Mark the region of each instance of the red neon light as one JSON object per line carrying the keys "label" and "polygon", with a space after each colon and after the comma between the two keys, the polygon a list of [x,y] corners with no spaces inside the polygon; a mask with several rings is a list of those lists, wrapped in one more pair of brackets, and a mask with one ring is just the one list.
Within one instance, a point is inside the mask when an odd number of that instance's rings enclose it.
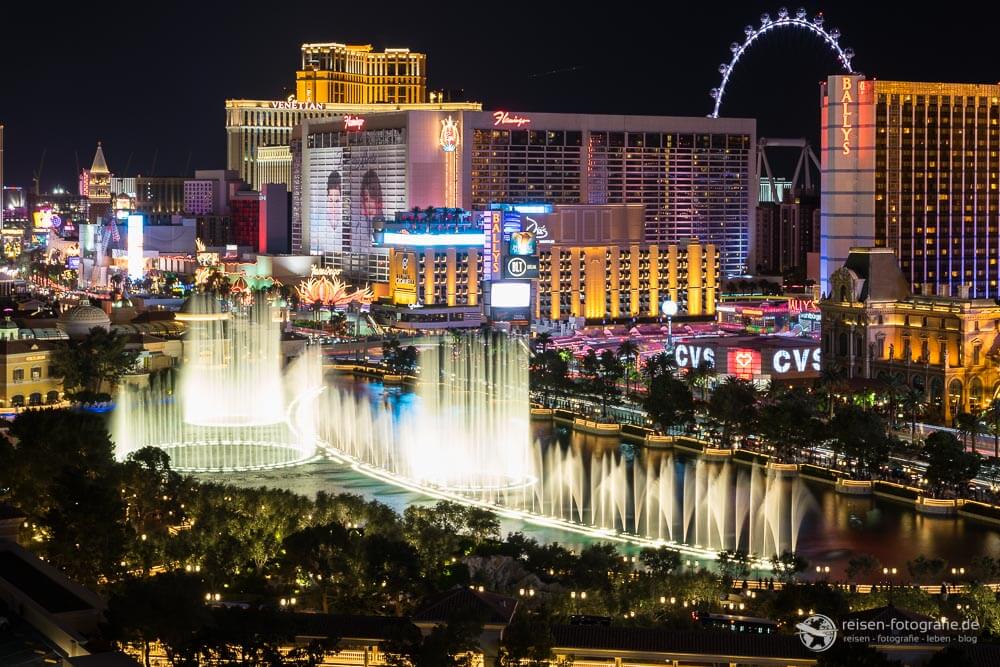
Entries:
{"label": "red neon light", "polygon": [[344,124],[345,130],[361,130],[365,123],[365,119],[357,116],[345,115],[344,118]]}
{"label": "red neon light", "polygon": [[497,111],[493,113],[494,121],[494,126],[513,125],[520,127],[531,123],[530,119],[511,114],[505,111]]}
{"label": "red neon light", "polygon": [[728,351],[728,369],[729,374],[741,379],[752,380],[755,374],[760,374],[760,355],[759,351],[742,348],[733,348]]}

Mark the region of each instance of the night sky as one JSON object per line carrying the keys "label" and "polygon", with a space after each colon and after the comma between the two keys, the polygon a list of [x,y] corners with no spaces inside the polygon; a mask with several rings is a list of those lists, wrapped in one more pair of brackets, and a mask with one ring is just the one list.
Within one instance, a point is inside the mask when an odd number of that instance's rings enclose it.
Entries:
{"label": "night sky", "polygon": [[[512,0],[439,4],[428,2],[195,2],[180,1],[151,3],[72,3],[65,5],[5,4],[0,52],[0,122],[6,125],[6,183],[28,186],[45,147],[43,190],[58,184],[75,189],[76,160],[89,167],[97,140],[102,140],[111,170],[118,175],[150,174],[156,151],[155,175],[185,175],[197,168],[221,168],[225,162],[224,99],[283,99],[292,91],[301,42],[372,43],[377,48],[404,46],[427,53],[431,88],[463,88],[468,99],[482,101],[487,109],[704,116],[712,109],[708,91],[719,84],[718,64],[730,60],[729,43],[743,40],[743,27],[767,11],[776,16],[779,4],[699,2],[686,7],[652,10],[639,3],[605,3],[599,10],[579,9],[579,3]],[[856,49],[855,68],[873,78],[925,81],[997,82],[1000,73],[993,47],[996,26],[968,5],[951,5],[957,12],[915,10],[916,4],[868,1],[804,5],[812,16],[822,7],[828,28],[840,27],[842,45]],[[780,30],[752,48],[733,76],[721,114],[756,117],[761,136],[806,136],[818,142],[818,81],[838,70],[834,57],[817,38]]]}

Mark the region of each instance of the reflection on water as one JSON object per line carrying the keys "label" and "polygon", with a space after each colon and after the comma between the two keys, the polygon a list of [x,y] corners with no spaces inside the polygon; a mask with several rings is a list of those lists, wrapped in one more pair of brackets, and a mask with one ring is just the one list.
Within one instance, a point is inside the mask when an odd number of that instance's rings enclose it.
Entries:
{"label": "reflection on water", "polygon": [[806,518],[800,537],[799,552],[816,565],[829,565],[834,572],[842,573],[850,558],[859,554],[872,554],[885,565],[904,571],[906,562],[922,555],[946,560],[949,567],[968,567],[974,558],[982,556],[1000,556],[1000,529],[961,517],[942,517],[919,514],[906,506],[876,497],[860,497],[834,493],[831,487],[818,483],[809,483],[819,510]]}

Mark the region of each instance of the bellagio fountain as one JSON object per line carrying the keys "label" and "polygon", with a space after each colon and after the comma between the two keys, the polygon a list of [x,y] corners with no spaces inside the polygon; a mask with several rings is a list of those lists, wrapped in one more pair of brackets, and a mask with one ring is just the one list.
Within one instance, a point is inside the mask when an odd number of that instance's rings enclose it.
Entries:
{"label": "bellagio fountain", "polygon": [[311,348],[285,368],[281,352],[279,311],[262,295],[245,302],[225,302],[210,293],[192,295],[176,318],[185,322],[184,359],[177,378],[157,378],[140,391],[123,389],[118,397],[112,429],[118,458],[123,459],[132,451],[151,444],[166,451],[175,469],[188,472],[237,471],[283,467],[301,463],[316,456],[317,430],[317,398],[323,387],[321,359]]}
{"label": "bellagio fountain", "polygon": [[280,348],[280,327],[275,309],[264,299],[230,305],[206,294],[192,296],[179,317],[188,325],[178,382],[160,378],[141,391],[123,391],[119,398],[113,431],[119,458],[150,444],[167,451],[176,470],[195,472],[243,471],[293,466],[321,454],[362,474],[427,496],[481,507],[504,517],[603,539],[650,546],[666,545],[707,557],[722,549],[740,549],[763,557],[796,548],[800,528],[812,498],[798,478],[788,479],[762,467],[630,447],[606,439],[594,448],[531,440],[527,351],[525,340],[494,333],[441,337],[421,342],[420,369],[414,397],[400,406],[357,391],[354,385],[324,387],[321,359],[313,347],[285,367]]}
{"label": "bellagio fountain", "polygon": [[524,341],[497,334],[471,335],[428,343],[420,356],[421,371],[415,399],[404,408],[345,389],[329,391],[323,397],[321,437],[328,456],[349,463],[365,474],[433,496],[479,506],[507,517],[600,538],[651,546],[668,545],[707,557],[724,548],[767,556],[796,548],[801,524],[814,501],[803,483],[760,466],[676,455],[672,452],[608,446],[585,449],[553,443],[532,442],[529,423],[528,354]]}

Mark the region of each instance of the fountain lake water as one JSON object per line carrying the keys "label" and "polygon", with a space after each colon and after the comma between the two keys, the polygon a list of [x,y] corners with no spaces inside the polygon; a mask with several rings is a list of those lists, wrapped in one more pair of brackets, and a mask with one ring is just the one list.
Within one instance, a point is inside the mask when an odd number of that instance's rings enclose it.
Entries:
{"label": "fountain lake water", "polygon": [[362,471],[443,497],[472,503],[527,520],[551,521],[565,528],[638,543],[686,545],[706,552],[731,549],[767,556],[796,548],[800,526],[813,501],[801,480],[758,466],[702,458],[684,459],[666,451],[621,449],[592,452],[531,442],[529,433],[528,354],[522,341],[498,335],[471,335],[430,345],[421,354],[421,378],[414,401],[399,407],[386,398],[375,402],[346,388],[330,392],[324,397],[322,437],[332,456],[343,456]]}

